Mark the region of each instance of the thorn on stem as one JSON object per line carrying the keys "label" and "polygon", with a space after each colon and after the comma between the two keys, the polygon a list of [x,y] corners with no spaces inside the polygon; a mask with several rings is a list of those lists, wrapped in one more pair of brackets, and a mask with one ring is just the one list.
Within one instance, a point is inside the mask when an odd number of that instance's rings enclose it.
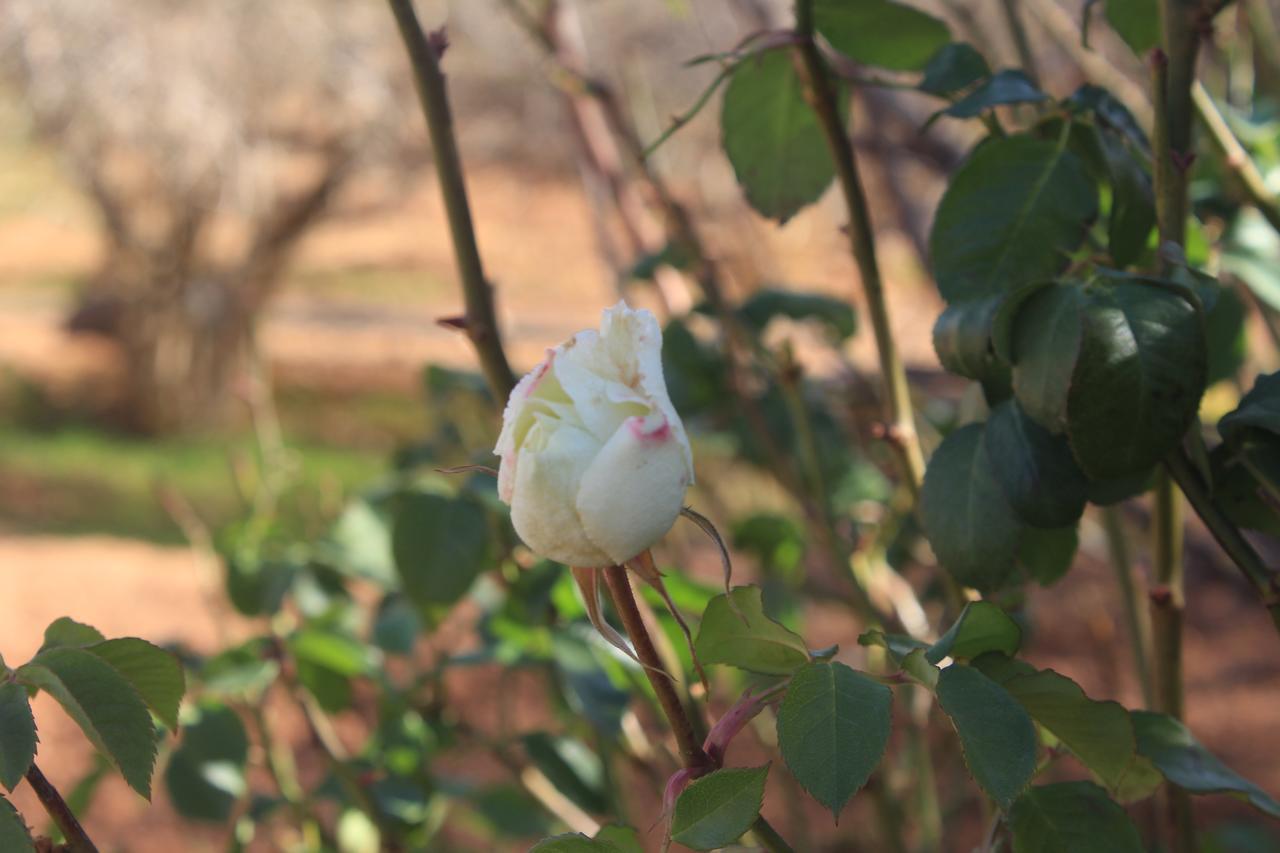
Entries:
{"label": "thorn on stem", "polygon": [[441,59],[449,46],[449,40],[447,35],[446,28],[442,26],[438,29],[430,32],[427,37],[428,46],[431,48],[437,60]]}
{"label": "thorn on stem", "polygon": [[456,315],[452,316],[442,317],[436,319],[436,324],[444,328],[463,332],[467,331],[469,326],[467,318],[462,315]]}
{"label": "thorn on stem", "polygon": [[1175,167],[1184,173],[1190,169],[1196,158],[1196,155],[1194,151],[1181,152],[1174,150],[1170,150],[1170,157]]}
{"label": "thorn on stem", "polygon": [[1154,48],[1150,55],[1150,61],[1153,67],[1157,70],[1164,70],[1168,65],[1168,57],[1161,47]]}
{"label": "thorn on stem", "polygon": [[1172,590],[1167,584],[1161,584],[1152,587],[1149,591],[1149,597],[1154,606],[1165,607],[1169,606],[1172,601]]}

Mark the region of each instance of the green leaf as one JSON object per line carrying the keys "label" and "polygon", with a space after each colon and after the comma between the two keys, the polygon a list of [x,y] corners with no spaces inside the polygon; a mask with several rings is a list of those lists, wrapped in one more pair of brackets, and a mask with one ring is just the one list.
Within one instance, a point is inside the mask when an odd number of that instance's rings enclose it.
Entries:
{"label": "green leaf", "polygon": [[812,663],[795,675],[778,710],[777,729],[779,746],[787,765],[798,782],[836,817],[855,792],[864,785],[884,754],[890,733],[892,695],[888,687],[840,663]]}
{"label": "green leaf", "polygon": [[981,53],[967,43],[950,43],[939,49],[929,60],[918,88],[924,92],[942,97],[951,96],[992,75],[990,69]]}
{"label": "green leaf", "polygon": [[1222,243],[1221,265],[1223,270],[1241,279],[1257,298],[1274,310],[1280,310],[1280,236],[1256,210],[1245,209],[1237,216]]}
{"label": "green leaf", "polygon": [[529,853],[618,853],[618,848],[606,840],[600,840],[592,839],[580,833],[566,833],[544,839],[531,848]]}
{"label": "green leaf", "polygon": [[979,298],[1015,290],[1022,285],[1052,277],[1066,265],[1069,255],[1083,242],[1089,224],[1097,215],[1097,189],[1082,162],[1065,147],[1065,139],[1053,142],[1020,135],[983,143],[954,176],[939,206],[929,240],[939,291],[948,302]]}
{"label": "green leaf", "polygon": [[1024,412],[1042,426],[1056,434],[1065,430],[1066,404],[1082,336],[1084,299],[1082,289],[1072,282],[1046,287],[1031,295],[1011,320],[1011,346],[1013,361],[1013,392]]}
{"label": "green leaf", "polygon": [[490,532],[485,510],[479,504],[469,500],[425,492],[406,492],[397,496],[394,506],[392,545],[396,568],[407,595],[420,606],[453,604],[467,592],[475,579],[488,565]]}
{"label": "green leaf", "polygon": [[595,840],[609,843],[620,853],[644,853],[644,848],[637,832],[633,827],[617,824],[607,824],[600,829],[594,837]]}
{"label": "green leaf", "polygon": [[578,739],[568,736],[554,736],[544,732],[531,732],[521,739],[530,759],[558,790],[588,812],[600,813],[609,811],[609,801],[605,785],[604,769],[599,756]]}
{"label": "green leaf", "polygon": [[988,380],[997,372],[1008,372],[1006,368],[997,361],[992,346],[992,333],[993,323],[1003,304],[1003,294],[983,299],[955,302],[946,308],[935,323],[932,335],[933,345],[940,363],[949,372],[980,381]]}
{"label": "green leaf", "polygon": [[804,639],[764,614],[761,590],[755,586],[735,587],[731,592],[738,612],[734,611],[725,595],[718,595],[709,602],[703,615],[693,647],[702,663],[725,664],[749,671],[767,675],[789,675],[807,663],[810,657]]}
{"label": "green leaf", "polygon": [[1239,445],[1252,431],[1280,435],[1280,372],[1257,376],[1252,387],[1240,401],[1236,409],[1221,418],[1218,426],[1220,434],[1227,443]]}
{"label": "green leaf", "polygon": [[1275,818],[1280,818],[1280,803],[1256,785],[1235,773],[1198,742],[1185,725],[1173,718],[1163,714],[1145,711],[1130,711],[1136,734],[1138,752],[1152,761],[1166,779],[1194,794],[1227,793],[1241,797],[1263,812]]}
{"label": "green leaf", "polygon": [[1233,289],[1223,288],[1213,306],[1208,310],[1206,318],[1206,333],[1208,352],[1206,384],[1210,386],[1218,382],[1234,378],[1245,362],[1248,350],[1248,339],[1246,331],[1247,312],[1245,304]]}
{"label": "green leaf", "polygon": [[924,68],[934,54],[948,43],[950,35],[947,26],[941,21],[912,7],[884,0],[813,0],[814,22],[819,33],[838,51],[859,63],[900,71],[912,71]]}
{"label": "green leaf", "polygon": [[178,709],[185,691],[185,675],[181,664],[173,653],[138,638],[120,638],[106,641],[87,647],[86,650],[105,661],[130,684],[146,704],[172,732],[178,728]]}
{"label": "green leaf", "polygon": [[834,166],[820,123],[807,101],[789,50],[777,50],[744,60],[735,69],[724,96],[721,117],[722,144],[750,204],[763,215],[784,222],[819,197],[834,178]]}
{"label": "green leaf", "polygon": [[1078,549],[1079,540],[1077,525],[1051,529],[1024,528],[1019,542],[1018,561],[1038,584],[1047,587],[1057,582],[1071,567]]}
{"label": "green leaf", "polygon": [[11,792],[23,778],[34,759],[38,739],[35,724],[26,690],[17,682],[0,683],[0,783]]}
{"label": "green leaf", "polygon": [[1267,498],[1264,485],[1255,475],[1254,470],[1261,472],[1273,484],[1280,483],[1280,448],[1271,443],[1251,442],[1240,448],[1225,443],[1217,446],[1210,453],[1210,466],[1214,501],[1237,526],[1280,537],[1280,515]]}
{"label": "green leaf", "polygon": [[671,821],[671,836],[674,841],[697,850],[711,850],[729,845],[743,835],[757,818],[762,802],[769,764],[756,768],[718,770],[695,781],[677,798]]}
{"label": "green leaf", "polygon": [[390,593],[380,602],[372,632],[373,643],[384,651],[393,654],[408,655],[412,653],[416,641],[423,628],[422,620],[417,611],[404,596],[396,593]]}
{"label": "green leaf", "polygon": [[169,797],[178,813],[187,819],[224,823],[230,816],[236,804],[247,792],[245,770],[249,749],[248,735],[238,715],[229,707],[215,703],[205,703],[192,710],[192,718],[186,719],[181,740],[170,756],[164,778]]}
{"label": "green leaf", "polygon": [[1037,528],[1056,528],[1074,524],[1083,513],[1088,493],[1088,480],[1076,463],[1066,439],[1051,433],[1026,414],[1014,399],[995,407],[987,420],[984,432],[985,452],[993,464],[993,473],[1011,507],[1021,520]]}
{"label": "green leaf", "polygon": [[1115,701],[1097,701],[1089,698],[1074,681],[1052,670],[1036,670],[1020,662],[1013,662],[991,655],[975,661],[973,665],[1006,689],[1035,720],[1065,745],[1111,790],[1118,790],[1133,770],[1137,759],[1134,728],[1125,709]]}
{"label": "green leaf", "polygon": [[36,848],[23,818],[6,798],[0,796],[0,848],[8,853],[35,853]]}
{"label": "green leaf", "polygon": [[1034,103],[1043,101],[1048,98],[1022,70],[1006,69],[996,73],[967,95],[951,106],[941,111],[942,115],[964,119],[977,117],[987,110],[997,106],[1021,103]]}
{"label": "green leaf", "polygon": [[950,718],[960,737],[968,769],[978,783],[1003,809],[1007,809],[1027,786],[1035,772],[1037,743],[1034,725],[1024,708],[1005,690],[977,669],[961,664],[954,664],[942,670],[937,684],[937,695],[940,705]]}
{"label": "green leaf", "polygon": [[1022,632],[1018,625],[998,606],[988,601],[968,602],[957,620],[945,634],[928,649],[925,656],[930,663],[936,664],[948,656],[958,660],[969,660],[989,652],[1000,652],[1012,657],[1020,647]]}
{"label": "green leaf", "polygon": [[994,590],[1006,582],[1013,573],[1021,526],[992,473],[992,464],[983,445],[983,425],[971,424],[949,433],[929,461],[922,490],[920,512],[925,531],[939,561],[960,583],[985,591]]}
{"label": "green leaf", "polygon": [[104,660],[86,650],[59,647],[44,650],[16,672],[19,682],[47,691],[61,705],[98,749],[113,761],[131,787],[145,798],[150,799],[150,783],[156,755],[155,729],[146,706],[129,682]]}
{"label": "green leaf", "polygon": [[1090,782],[1077,781],[1032,787],[1014,803],[1009,815],[1009,825],[1012,832],[1014,853],[1145,853],[1142,841],[1137,829],[1122,808],[1108,797],[1105,791]]}
{"label": "green leaf", "polygon": [[1151,232],[1155,225],[1154,195],[1150,175],[1125,144],[1119,133],[1099,128],[1095,134],[1108,168],[1112,197],[1108,223],[1108,248],[1115,264],[1123,267],[1137,262],[1145,251]]}
{"label": "green leaf", "polygon": [[305,628],[288,637],[288,647],[296,659],[322,667],[340,675],[350,677],[369,673],[374,667],[372,650],[355,638],[335,631],[319,628]]}
{"label": "green leaf", "polygon": [[1157,282],[1129,280],[1088,289],[1081,319],[1082,328],[1080,349],[1067,398],[1067,431],[1073,453],[1086,474],[1095,479],[1118,478],[1148,470],[1178,444],[1196,415],[1205,383],[1206,365],[1204,325],[1194,304]]}
{"label": "green leaf", "polygon": [[1105,0],[1106,17],[1113,28],[1137,55],[1143,56],[1153,48],[1159,45],[1161,40],[1160,27],[1161,15],[1158,0]]}
{"label": "green leaf", "polygon": [[105,637],[95,628],[66,617],[62,617],[49,624],[44,633],[44,641],[40,650],[58,647],[82,647],[104,641]]}
{"label": "green leaf", "polygon": [[370,499],[359,498],[349,503],[335,523],[330,535],[339,552],[341,566],[351,574],[372,580],[385,588],[393,586],[396,581],[395,568],[392,555],[390,523],[385,514],[378,509]]}
{"label": "green leaf", "polygon": [[841,299],[815,293],[805,293],[773,288],[764,288],[752,294],[738,309],[738,313],[747,324],[758,332],[763,332],[774,317],[782,316],[797,320],[813,320],[823,325],[834,342],[841,342],[852,336],[856,329],[856,317],[852,305]]}

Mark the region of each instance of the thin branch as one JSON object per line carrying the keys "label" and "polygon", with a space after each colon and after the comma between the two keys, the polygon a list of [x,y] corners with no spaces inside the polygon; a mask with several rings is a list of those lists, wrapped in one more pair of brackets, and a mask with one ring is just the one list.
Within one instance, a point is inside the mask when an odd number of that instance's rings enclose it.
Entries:
{"label": "thin branch", "polygon": [[476,350],[491,390],[499,401],[506,400],[516,381],[502,345],[494,307],[492,288],[484,273],[469,205],[461,161],[456,142],[444,75],[439,64],[447,43],[442,29],[428,36],[422,29],[410,0],[388,0],[410,60],[415,86],[428,127],[434,161],[448,219],[455,257],[465,296],[465,332]]}
{"label": "thin branch", "polygon": [[1102,521],[1111,563],[1121,592],[1128,631],[1134,660],[1135,670],[1143,698],[1145,708],[1154,708],[1155,697],[1150,669],[1151,628],[1148,611],[1144,609],[1135,585],[1134,574],[1128,540],[1120,512],[1115,506],[1101,508]]}
{"label": "thin branch", "polygon": [[893,335],[875,247],[869,209],[859,174],[856,155],[841,116],[836,88],[813,36],[812,0],[800,0],[796,7],[799,43],[796,47],[797,58],[806,79],[808,98],[823,128],[836,168],[849,219],[848,229],[851,251],[858,268],[875,337],[884,391],[886,418],[885,437],[896,455],[905,484],[914,502],[918,499],[924,471],[924,459],[915,426],[911,399],[904,366]]}
{"label": "thin branch", "polygon": [[26,780],[65,838],[72,853],[97,853],[97,848],[59,792],[45,776],[35,763],[31,763],[25,775]]}
{"label": "thin branch", "polygon": [[1267,220],[1276,231],[1280,233],[1280,200],[1267,186],[1261,172],[1231,129],[1226,120],[1203,85],[1197,80],[1193,87],[1192,96],[1197,115],[1209,134],[1209,138],[1220,155],[1226,168],[1237,180],[1249,201]]}

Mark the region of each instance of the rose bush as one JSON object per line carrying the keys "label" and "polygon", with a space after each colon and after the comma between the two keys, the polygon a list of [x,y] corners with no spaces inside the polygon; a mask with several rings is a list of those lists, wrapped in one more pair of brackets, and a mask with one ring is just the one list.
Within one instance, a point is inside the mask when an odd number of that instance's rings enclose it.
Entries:
{"label": "rose bush", "polygon": [[626,563],[664,535],[674,523],[693,478],[692,454],[685,430],[667,392],[661,364],[662,334],[655,316],[647,310],[634,310],[622,302],[604,312],[600,330],[583,330],[556,348],[515,387],[507,404],[495,453],[500,456],[499,495],[510,507],[514,527],[527,546],[541,556],[576,567],[597,567]]}

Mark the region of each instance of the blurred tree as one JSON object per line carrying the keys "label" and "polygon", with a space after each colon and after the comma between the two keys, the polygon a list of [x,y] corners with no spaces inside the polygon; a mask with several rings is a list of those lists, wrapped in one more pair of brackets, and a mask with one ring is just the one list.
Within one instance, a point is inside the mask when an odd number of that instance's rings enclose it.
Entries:
{"label": "blurred tree", "polygon": [[401,130],[402,74],[385,10],[380,3],[307,0],[180,2],[173,0],[9,0],[0,28],[5,71],[23,91],[40,134],[56,146],[74,177],[97,209],[105,245],[101,264],[86,289],[71,327],[107,333],[120,342],[127,373],[121,409],[128,426],[149,432],[182,429],[216,420],[252,346],[254,319],[276,289],[291,253],[361,166],[404,148],[396,144]]}

